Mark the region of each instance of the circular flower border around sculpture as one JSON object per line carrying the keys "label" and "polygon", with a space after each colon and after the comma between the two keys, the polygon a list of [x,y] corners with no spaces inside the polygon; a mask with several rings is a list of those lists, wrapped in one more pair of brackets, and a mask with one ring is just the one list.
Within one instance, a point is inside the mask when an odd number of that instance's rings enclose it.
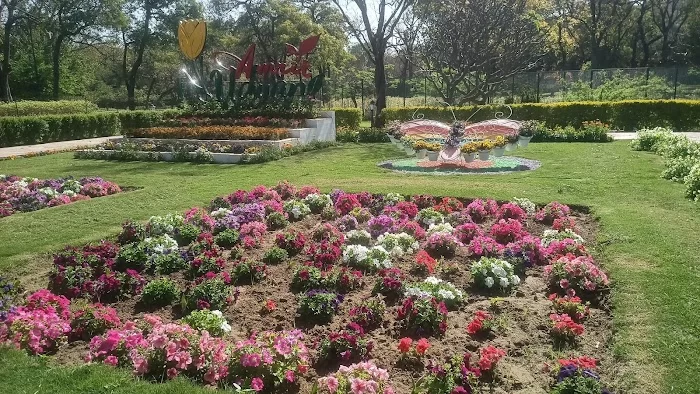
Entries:
{"label": "circular flower border around sculpture", "polygon": [[415,158],[407,158],[390,160],[379,163],[378,166],[395,172],[408,173],[438,175],[461,175],[484,174],[504,174],[535,170],[541,166],[541,162],[533,160],[509,156],[503,156],[483,161],[478,160],[471,162],[445,162],[422,160]]}

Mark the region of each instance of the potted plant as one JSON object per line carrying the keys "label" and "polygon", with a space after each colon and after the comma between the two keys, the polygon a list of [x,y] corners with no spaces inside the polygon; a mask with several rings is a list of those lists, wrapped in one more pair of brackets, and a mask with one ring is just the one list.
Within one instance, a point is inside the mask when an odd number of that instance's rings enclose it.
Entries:
{"label": "potted plant", "polygon": [[401,123],[397,121],[392,121],[387,127],[387,134],[391,143],[394,144],[398,143],[397,135],[399,139],[400,137],[400,129]]}
{"label": "potted plant", "polygon": [[463,145],[460,149],[463,155],[464,160],[467,162],[471,162],[475,160],[477,151],[477,144],[473,142],[469,142],[469,143]]}
{"label": "potted plant", "polygon": [[441,145],[437,143],[431,143],[433,144],[428,144],[427,151],[427,155],[429,160],[432,161],[437,161],[441,147]]}
{"label": "potted plant", "polygon": [[485,161],[489,159],[490,153],[490,152],[494,147],[494,145],[492,141],[487,139],[485,139],[476,143],[476,147],[478,152],[479,160]]}
{"label": "potted plant", "polygon": [[502,136],[497,136],[494,140],[493,142],[494,146],[493,152],[495,157],[502,157],[504,154],[506,147],[507,142],[505,138]]}
{"label": "potted plant", "polygon": [[401,141],[404,150],[407,155],[412,156],[416,153],[415,152],[413,148],[413,139],[410,137],[406,136],[401,139]]}
{"label": "potted plant", "polygon": [[524,121],[520,127],[518,145],[521,147],[527,147],[535,132],[540,125],[538,121]]}
{"label": "potted plant", "polygon": [[418,159],[424,159],[427,155],[427,150],[429,143],[424,140],[416,140],[413,145],[413,149],[417,152],[416,155]]}
{"label": "potted plant", "polygon": [[505,150],[508,151],[512,151],[516,150],[518,145],[519,136],[520,135],[516,132],[508,134],[505,137],[507,142]]}

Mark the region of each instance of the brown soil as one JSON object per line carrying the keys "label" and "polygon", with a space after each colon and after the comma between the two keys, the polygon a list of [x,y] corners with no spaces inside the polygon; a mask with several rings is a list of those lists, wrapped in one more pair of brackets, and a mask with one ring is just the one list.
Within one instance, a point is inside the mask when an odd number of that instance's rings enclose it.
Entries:
{"label": "brown soil", "polygon": [[[542,267],[530,268],[520,286],[509,294],[491,294],[472,288],[469,270],[470,260],[465,247],[460,249],[456,256],[443,262],[441,266],[451,265],[457,268],[448,273],[435,275],[451,282],[466,292],[466,301],[459,309],[450,311],[448,317],[448,331],[441,337],[431,337],[426,359],[431,358],[444,360],[491,344],[506,351],[507,355],[498,366],[491,393],[547,393],[554,381],[547,366],[556,364],[557,357],[588,355],[600,360],[602,380],[608,382],[613,380],[611,343],[612,337],[612,316],[606,303],[591,308],[591,316],[584,322],[585,332],[576,345],[565,348],[555,348],[548,331],[551,302],[546,298],[549,293],[542,277]],[[233,329],[229,336],[232,341],[243,339],[254,331],[295,329],[297,304],[296,295],[289,289],[294,267],[304,262],[302,257],[294,257],[286,263],[268,267],[268,277],[261,283],[239,286],[240,294],[236,302],[223,311]],[[401,360],[397,348],[398,339],[402,337],[396,326],[396,302],[388,302],[383,325],[367,334],[375,345],[371,355],[378,366],[389,370],[393,386],[397,393],[410,393],[416,380],[421,376],[423,367],[418,360]],[[363,279],[363,286],[348,293],[338,312],[329,324],[302,328],[307,336],[306,341],[314,357],[316,344],[330,332],[339,330],[349,322],[348,311],[369,295],[377,275],[368,274]],[[139,306],[139,296],[112,304],[123,320],[136,319],[146,313],[154,313],[169,321],[181,317],[177,308],[164,308],[149,312]],[[466,332],[466,327],[477,309],[489,310],[503,324],[496,332],[484,338],[473,339]],[[61,348],[55,356],[60,364],[80,363],[88,348],[87,342],[78,341]],[[583,236],[590,244],[594,244],[597,231],[596,221],[589,215],[578,211],[573,213]],[[335,370],[338,364],[313,367],[301,382],[299,393],[308,393],[317,378]],[[260,248],[245,253],[247,258],[258,258],[274,244],[275,233],[267,233]],[[310,230],[321,220],[315,215],[290,226],[303,231],[310,240]],[[414,266],[415,256],[409,256],[394,261],[394,265],[409,273]],[[533,235],[540,236],[547,227],[529,220],[526,229]],[[262,311],[266,299],[273,299],[278,306],[271,314]],[[172,278],[184,283],[183,274],[172,274]],[[428,275],[414,275],[414,281],[422,281]],[[486,229],[490,228],[491,222],[481,225]],[[35,275],[24,279],[38,280]]]}

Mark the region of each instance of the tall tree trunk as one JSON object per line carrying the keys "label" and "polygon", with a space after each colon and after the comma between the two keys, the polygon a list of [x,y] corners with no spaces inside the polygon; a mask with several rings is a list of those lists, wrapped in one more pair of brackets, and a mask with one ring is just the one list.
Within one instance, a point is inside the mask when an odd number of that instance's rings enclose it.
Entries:
{"label": "tall tree trunk", "polygon": [[135,82],[136,84],[135,78],[130,78],[126,81],[127,95],[127,101],[128,109],[131,110],[135,110],[136,108],[135,97]]}
{"label": "tall tree trunk", "polygon": [[380,127],[380,114],[386,107],[387,86],[384,55],[383,51],[381,54],[377,54],[375,65],[374,81],[375,85],[377,113],[373,121],[373,127]]}
{"label": "tall tree trunk", "polygon": [[60,96],[60,65],[61,49],[63,40],[63,36],[59,34],[56,38],[53,43],[52,54],[52,66],[53,70],[52,77],[52,84],[53,100],[59,100]]}
{"label": "tall tree trunk", "polygon": [[11,96],[9,82],[9,75],[11,71],[10,60],[10,48],[11,42],[10,40],[12,27],[14,22],[12,21],[13,17],[13,10],[9,10],[8,13],[6,22],[4,26],[4,33],[2,51],[3,60],[0,64],[0,101],[11,101]]}

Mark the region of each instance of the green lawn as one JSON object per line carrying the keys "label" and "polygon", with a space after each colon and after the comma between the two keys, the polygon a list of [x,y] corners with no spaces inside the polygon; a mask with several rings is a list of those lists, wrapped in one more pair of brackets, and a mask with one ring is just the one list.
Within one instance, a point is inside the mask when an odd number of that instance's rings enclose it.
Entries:
{"label": "green lawn", "polygon": [[[0,173],[42,177],[99,175],[122,185],[142,188],[127,193],[0,219],[0,270],[23,274],[45,272],[48,266],[45,254],[70,243],[83,243],[115,234],[126,218],[142,219],[207,203],[213,197],[260,184],[273,185],[284,178],[296,184],[314,184],[327,191],[335,187],[353,191],[419,193],[504,199],[526,197],[541,203],[557,200],[569,204],[588,205],[601,222],[600,242],[604,245],[602,261],[615,283],[614,302],[616,340],[615,353],[620,356],[624,380],[635,383],[629,393],[699,393],[700,387],[696,372],[700,370],[700,264],[700,208],[683,197],[683,186],[661,179],[662,159],[650,154],[631,151],[625,142],[605,144],[535,144],[517,153],[522,156],[542,160],[543,166],[535,172],[504,175],[452,176],[400,175],[377,168],[375,163],[401,154],[388,144],[350,145],[307,153],[275,162],[258,165],[236,166],[154,163],[121,163],[75,160],[68,154],[0,162]],[[189,391],[187,384],[178,381],[166,387],[133,382],[126,373],[99,367],[55,368],[50,364],[5,350],[0,352],[0,391],[24,393],[59,392],[138,392]]]}

